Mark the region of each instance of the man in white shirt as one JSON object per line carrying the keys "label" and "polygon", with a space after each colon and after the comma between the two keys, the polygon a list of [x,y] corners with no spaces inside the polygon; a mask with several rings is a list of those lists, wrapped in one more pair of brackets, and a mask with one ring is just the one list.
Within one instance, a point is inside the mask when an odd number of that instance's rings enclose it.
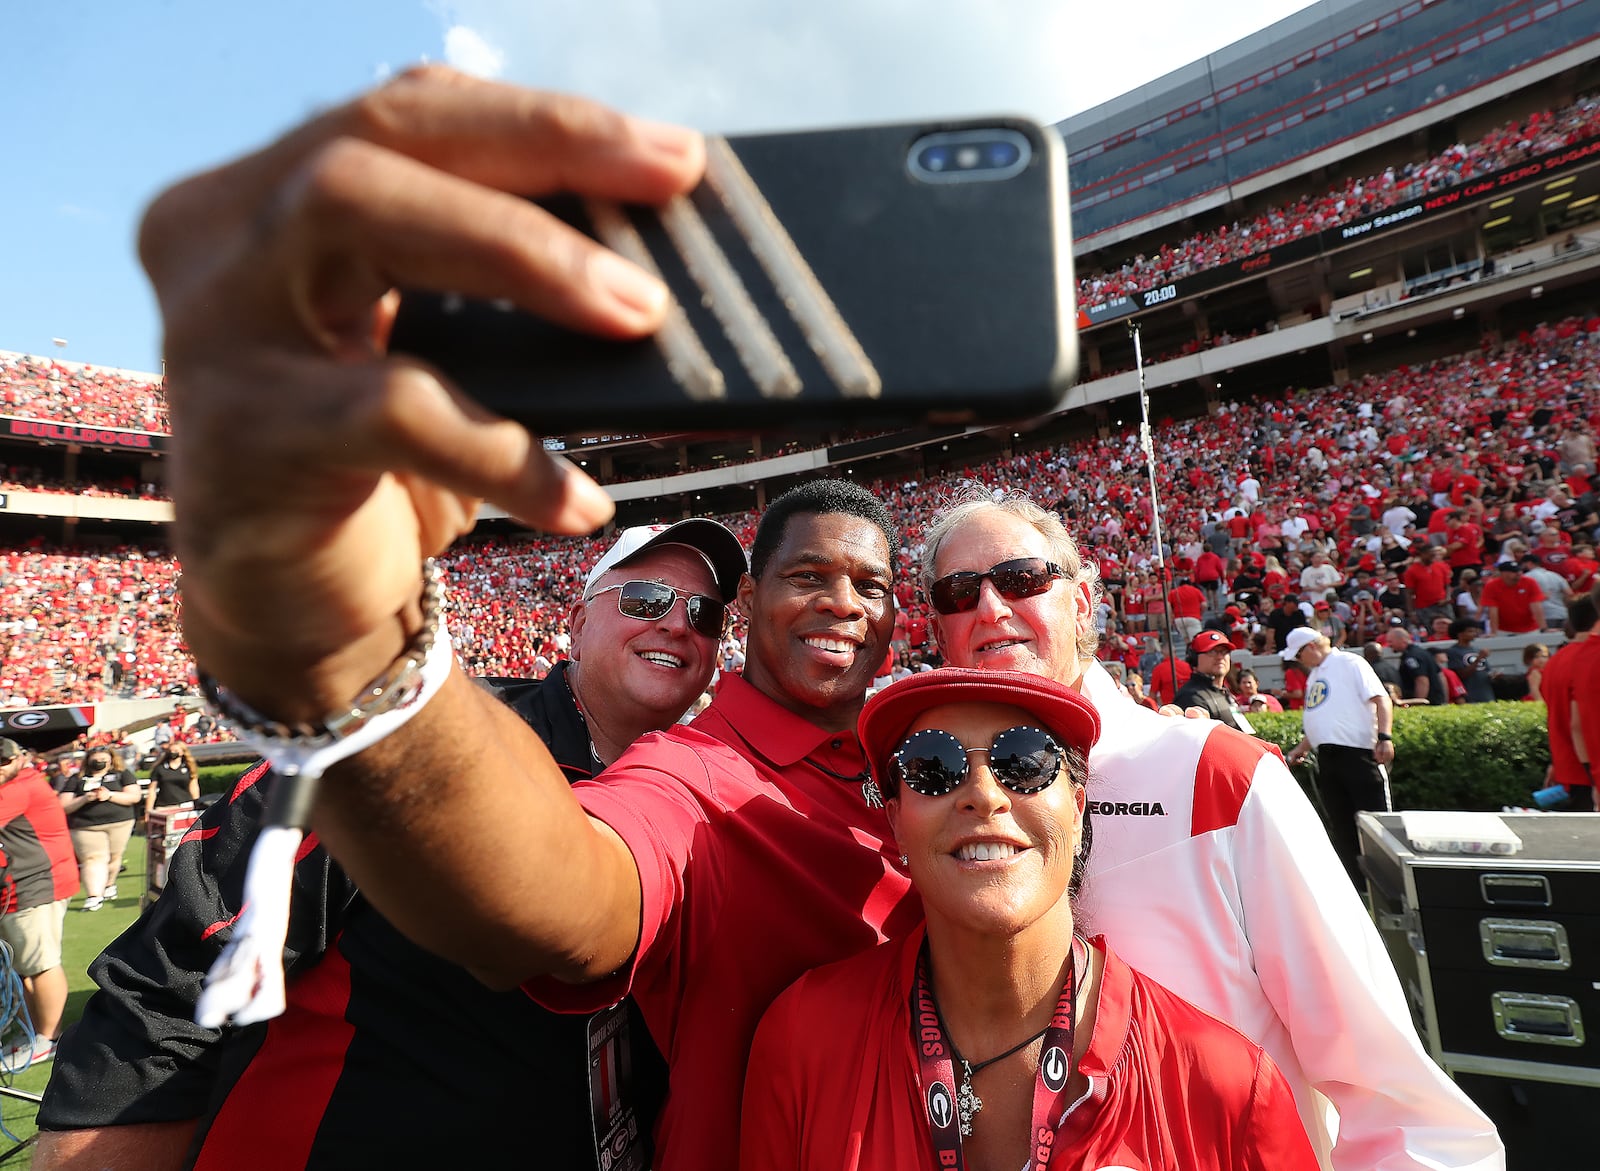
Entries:
{"label": "man in white shirt", "polygon": [[1410,508],[1403,504],[1398,504],[1385,510],[1381,518],[1383,526],[1391,532],[1398,536],[1404,532],[1406,526],[1415,524],[1418,518],[1417,514]]}
{"label": "man in white shirt", "polygon": [[1391,806],[1386,767],[1393,759],[1392,723],[1393,707],[1387,690],[1362,655],[1335,650],[1326,636],[1308,628],[1291,630],[1280,657],[1309,669],[1305,690],[1302,739],[1286,757],[1290,765],[1300,762],[1315,748],[1317,755],[1317,788],[1328,817],[1330,839],[1358,890],[1365,885],[1358,865],[1359,845],[1355,824],[1357,810],[1388,810]]}

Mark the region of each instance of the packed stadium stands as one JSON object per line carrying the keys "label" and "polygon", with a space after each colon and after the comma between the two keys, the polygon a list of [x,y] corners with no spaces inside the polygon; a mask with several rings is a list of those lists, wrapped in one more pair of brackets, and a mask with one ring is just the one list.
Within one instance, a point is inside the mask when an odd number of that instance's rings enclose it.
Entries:
{"label": "packed stadium stands", "polygon": [[1500,126],[1472,143],[1453,145],[1432,157],[1359,177],[1352,176],[1322,194],[1308,194],[1290,204],[1271,207],[1255,217],[1161,247],[1154,256],[1135,255],[1112,270],[1080,277],[1077,292],[1080,305],[1094,307],[1113,297],[1126,297],[1162,286],[1169,281],[1255,255],[1327,229],[1347,224],[1430,193],[1455,188],[1478,176],[1492,173],[1600,133],[1600,99],[1590,96],[1558,110],[1538,111]]}
{"label": "packed stadium stands", "polygon": [[[1571,319],[1540,327],[1487,351],[1248,402],[1223,404],[1216,413],[1157,426],[1156,466],[1175,573],[1187,573],[1202,530],[1239,504],[1246,504],[1248,545],[1278,559],[1286,575],[1261,593],[1262,618],[1319,549],[1353,573],[1368,568],[1375,588],[1404,572],[1407,559],[1377,559],[1367,546],[1381,540],[1377,518],[1393,506],[1429,511],[1436,495],[1446,496],[1484,531],[1474,566],[1554,525],[1567,549],[1592,541],[1594,441],[1585,420],[1600,413],[1600,318]],[[174,621],[176,564],[158,551],[121,547],[90,554],[39,547],[0,554],[0,585],[8,601],[0,695],[8,705],[95,700],[108,695],[159,696],[187,689],[193,678]],[[1025,491],[1060,508],[1100,562],[1119,618],[1126,617],[1125,593],[1145,589],[1151,559],[1146,473],[1134,427],[1038,448],[927,480],[872,482],[907,532],[906,577],[914,578],[921,523],[962,478]],[[606,540],[492,536],[463,543],[446,558],[455,639],[470,670],[491,676],[536,674],[554,660],[567,609]],[[748,540],[756,514],[723,517]],[[1404,548],[1428,541],[1421,529],[1394,534]]]}
{"label": "packed stadium stands", "polygon": [[[885,434],[831,433],[821,447],[786,436],[618,436],[566,443],[567,453],[616,489],[622,523],[695,514],[720,516],[748,541],[760,505],[804,474],[853,474],[887,499],[907,531],[906,582],[913,575],[921,522],[962,477],[1026,490],[1060,508],[1099,561],[1110,587],[1107,653],[1138,657],[1125,638],[1153,624],[1147,476],[1140,445],[1129,321],[1138,323],[1151,396],[1155,464],[1173,571],[1188,572],[1204,547],[1261,556],[1260,610],[1296,589],[1314,551],[1327,550],[1347,575],[1331,610],[1350,642],[1392,620],[1416,621],[1394,583],[1429,536],[1430,513],[1477,531],[1476,565],[1556,540],[1575,585],[1593,576],[1596,451],[1589,421],[1600,409],[1600,127],[1600,26],[1589,30],[1595,4],[1460,6],[1345,0],[1304,12],[1219,58],[1119,98],[1064,125],[1072,155],[1083,381],[1065,411],[1028,431],[922,428]],[[165,409],[159,376],[0,352],[0,708],[175,695],[194,683],[175,614],[177,567],[162,546]],[[455,641],[468,668],[481,674],[536,675],[559,653],[566,610],[606,538],[542,538],[490,516],[446,557]],[[1378,528],[1386,512],[1405,506],[1422,522],[1388,542]],[[917,600],[904,583],[912,648],[923,637]],[[1463,611],[1478,608],[1468,577]]]}

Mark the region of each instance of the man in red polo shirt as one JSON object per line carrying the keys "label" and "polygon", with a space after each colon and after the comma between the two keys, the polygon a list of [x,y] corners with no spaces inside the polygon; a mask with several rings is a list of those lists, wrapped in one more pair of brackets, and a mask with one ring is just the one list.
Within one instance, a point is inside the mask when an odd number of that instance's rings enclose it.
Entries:
{"label": "man in red polo shirt", "polygon": [[1402,581],[1408,594],[1413,623],[1423,629],[1429,629],[1435,617],[1452,617],[1453,610],[1449,603],[1449,593],[1452,575],[1450,567],[1446,562],[1444,548],[1437,546],[1425,546],[1422,556],[1407,567]]}
{"label": "man in red polo shirt", "polygon": [[1453,576],[1458,578],[1462,570],[1479,566],[1484,562],[1484,539],[1481,527],[1467,518],[1465,513],[1458,510],[1446,523],[1446,549]]}
{"label": "man in red polo shirt", "polygon": [[1551,780],[1566,787],[1572,808],[1581,811],[1600,807],[1587,758],[1580,758],[1574,733],[1573,700],[1580,670],[1586,670],[1591,675],[1600,670],[1600,664],[1592,655],[1600,646],[1592,636],[1600,611],[1592,594],[1576,598],[1568,610],[1568,629],[1572,639],[1550,659],[1541,682],[1541,693],[1547,708],[1548,735],[1551,754]]}
{"label": "man in red polo shirt", "polygon": [[[1568,652],[1573,655],[1571,666],[1572,692],[1569,708],[1574,748],[1580,767],[1589,783],[1592,801],[1596,810],[1600,812],[1600,788],[1595,787],[1596,754],[1600,752],[1600,639],[1593,632],[1591,628],[1591,636]],[[1600,610],[1600,586],[1587,594],[1587,601]]]}
{"label": "man in red polo shirt", "polygon": [[1595,560],[1595,550],[1592,544],[1586,542],[1573,544],[1570,554],[1561,564],[1558,571],[1567,581],[1574,594],[1580,595],[1596,585],[1596,572],[1600,570],[1600,563]]}
{"label": "man in red polo shirt", "polygon": [[1170,591],[1169,599],[1173,615],[1173,626],[1181,641],[1185,644],[1200,632],[1206,600],[1206,595],[1186,578],[1180,578],[1177,586]]}
{"label": "man in red polo shirt", "polygon": [[1544,629],[1542,603],[1544,596],[1536,583],[1524,577],[1519,564],[1509,561],[1498,565],[1498,574],[1484,585],[1480,601],[1487,612],[1490,635],[1529,633]]}
{"label": "man in red polo shirt", "polygon": [[25,750],[13,740],[0,737],[0,846],[7,860],[11,885],[0,908],[0,937],[12,948],[13,964],[24,983],[24,996],[36,1037],[17,1042],[0,1056],[0,1066],[9,1071],[52,1058],[69,992],[60,954],[66,907],[78,887],[78,871],[64,813],[55,792]]}

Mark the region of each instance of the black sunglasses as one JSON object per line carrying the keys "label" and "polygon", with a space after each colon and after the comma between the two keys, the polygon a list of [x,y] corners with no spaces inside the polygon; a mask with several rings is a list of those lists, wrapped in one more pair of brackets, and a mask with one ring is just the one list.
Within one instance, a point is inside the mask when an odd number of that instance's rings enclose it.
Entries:
{"label": "black sunglasses", "polygon": [[618,592],[617,604],[620,614],[643,621],[656,621],[666,616],[680,597],[684,599],[689,625],[697,633],[708,638],[720,638],[726,618],[726,605],[718,599],[698,594],[681,594],[671,586],[651,581],[634,580],[616,585],[608,586],[591,595],[591,600],[614,590]]}
{"label": "black sunglasses", "polygon": [[1022,795],[1038,793],[1055,782],[1063,765],[1063,752],[1059,744],[1045,731],[1029,726],[1016,726],[998,733],[988,748],[969,748],[949,732],[938,729],[921,730],[906,737],[890,758],[888,771],[892,789],[901,785],[924,797],[940,797],[956,789],[969,776],[969,758],[972,753],[987,752],[991,772],[1005,788]]}
{"label": "black sunglasses", "polygon": [[930,591],[930,599],[937,613],[947,615],[969,611],[978,604],[983,579],[992,580],[996,589],[1005,600],[1014,601],[1039,595],[1049,590],[1053,581],[1066,576],[1065,571],[1058,565],[1035,556],[1003,562],[982,573],[967,571],[952,573],[933,582]]}

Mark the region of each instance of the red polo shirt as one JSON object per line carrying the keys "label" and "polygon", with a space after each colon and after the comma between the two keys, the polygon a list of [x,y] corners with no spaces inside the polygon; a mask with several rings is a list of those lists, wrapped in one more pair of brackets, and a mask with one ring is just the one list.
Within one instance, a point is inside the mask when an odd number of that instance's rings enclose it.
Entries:
{"label": "red polo shirt", "polygon": [[1509,586],[1498,573],[1483,586],[1480,603],[1484,607],[1497,609],[1496,633],[1529,633],[1542,628],[1542,617],[1535,617],[1533,607],[1545,599],[1537,583],[1521,575]]}
{"label": "red polo shirt", "polygon": [[738,1159],[740,1099],[750,1044],[761,1015],[782,990],[806,971],[908,933],[921,919],[921,907],[901,870],[883,809],[867,806],[859,776],[866,766],[855,734],[825,732],[740,679],[731,679],[693,725],[643,737],[598,780],[573,786],[585,809],[616,831],[633,853],[641,883],[641,932],[633,963],[608,981],[576,987],[545,979],[530,982],[527,990],[548,1007],[593,1012],[631,991],[670,1067],[673,1087],[657,1131],[657,1171],[735,1167]]}
{"label": "red polo shirt", "polygon": [[1483,563],[1483,531],[1478,525],[1465,521],[1458,525],[1447,526],[1446,531],[1449,544],[1460,543],[1460,547],[1452,550],[1446,559],[1452,567],[1475,567]]}
{"label": "red polo shirt", "polygon": [[1600,758],[1600,640],[1592,635],[1574,648],[1574,658],[1571,664],[1571,700],[1577,704],[1579,721],[1590,756],[1591,771],[1595,769],[1596,763]]}
{"label": "red polo shirt", "polygon": [[1170,591],[1169,597],[1173,613],[1176,617],[1197,619],[1201,617],[1206,601],[1204,593],[1192,585],[1181,585]]}
{"label": "red polo shirt", "polygon": [[[1284,1076],[1259,1046],[1128,966],[1097,937],[1092,944],[1105,954],[1095,1025],[1079,1069],[1090,1081],[1090,1091],[1056,1126],[1047,1164],[1050,1171],[1170,1167],[1196,1171],[1313,1171],[1318,1165]],[[910,999],[923,931],[909,938],[807,975],[784,994],[763,1022],[752,1059],[743,1122],[748,1131],[739,1165],[743,1171],[916,1171],[939,1166],[928,1124],[928,1093],[910,1035]]]}
{"label": "red polo shirt", "polygon": [[1403,580],[1405,586],[1410,592],[1412,607],[1419,610],[1442,604],[1447,598],[1452,576],[1450,567],[1444,560],[1427,563],[1415,562],[1406,568]]}
{"label": "red polo shirt", "polygon": [[0,848],[5,854],[14,888],[8,889],[6,898],[9,905],[0,906],[0,914],[29,909],[71,897],[78,889],[78,868],[66,821],[59,799],[41,771],[27,766],[12,780],[0,786]]}
{"label": "red polo shirt", "polygon": [[1586,670],[1590,676],[1600,672],[1600,644],[1591,636],[1562,647],[1551,658],[1541,679],[1540,690],[1547,707],[1548,734],[1555,782],[1565,785],[1590,785],[1592,780],[1582,767],[1574,747],[1572,731],[1571,703],[1579,673]]}

